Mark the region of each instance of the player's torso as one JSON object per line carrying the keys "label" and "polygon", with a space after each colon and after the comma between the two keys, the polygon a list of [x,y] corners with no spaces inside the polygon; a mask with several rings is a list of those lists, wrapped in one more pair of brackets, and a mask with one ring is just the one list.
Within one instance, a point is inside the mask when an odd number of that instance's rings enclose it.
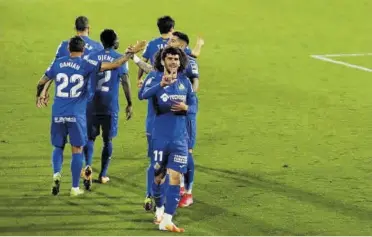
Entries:
{"label": "player's torso", "polygon": [[53,69],[55,73],[55,95],[53,107],[53,116],[68,115],[76,115],[85,114],[85,111],[87,99],[87,76],[88,72],[87,72],[85,67],[86,61],[79,57],[77,58],[72,58],[68,56],[60,58],[55,61]]}
{"label": "player's torso", "polygon": [[[188,81],[188,78],[181,74],[180,75],[176,82],[171,85],[165,87],[157,93],[155,98],[153,98],[154,102],[153,102],[156,115],[154,122],[153,137],[171,138],[180,139],[187,137],[186,122],[186,112],[172,112],[171,107],[177,102],[182,102],[186,104],[188,89],[187,85]],[[157,80],[162,80],[158,76]]]}
{"label": "player's torso", "polygon": [[[93,101],[94,105],[94,114],[110,114],[119,112],[119,102],[118,102],[120,82],[120,76],[124,73],[128,73],[128,64],[126,63],[120,68],[114,70],[110,70],[103,72],[98,73],[96,76],[96,80],[97,84]],[[113,50],[103,50],[93,54],[94,60],[102,62],[112,62],[122,56]]]}
{"label": "player's torso", "polygon": [[[101,50],[102,48],[101,44],[91,39],[87,36],[82,36],[83,39],[85,43],[84,51],[83,56],[85,56],[97,51]],[[63,41],[57,51],[56,56],[58,58],[62,57],[69,56],[70,53],[68,49],[68,40],[64,40],[66,41]]]}
{"label": "player's torso", "polygon": [[153,66],[154,62],[154,57],[157,52],[161,49],[167,46],[169,39],[165,39],[161,37],[159,37],[149,42],[148,49],[145,50],[148,50],[148,54],[147,56],[150,60],[150,62]]}

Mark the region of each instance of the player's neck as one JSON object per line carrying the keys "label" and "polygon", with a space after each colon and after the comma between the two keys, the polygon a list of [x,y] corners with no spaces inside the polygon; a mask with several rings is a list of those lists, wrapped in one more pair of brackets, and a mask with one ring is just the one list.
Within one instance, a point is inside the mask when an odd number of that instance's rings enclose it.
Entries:
{"label": "player's neck", "polygon": [[86,31],[77,31],[77,36],[82,36],[80,37],[85,36],[89,36],[89,33]]}
{"label": "player's neck", "polygon": [[74,58],[77,57],[81,57],[82,55],[82,53],[80,52],[70,52],[70,57]]}
{"label": "player's neck", "polygon": [[171,37],[172,33],[167,33],[165,34],[161,34],[161,38],[165,39],[169,39]]}

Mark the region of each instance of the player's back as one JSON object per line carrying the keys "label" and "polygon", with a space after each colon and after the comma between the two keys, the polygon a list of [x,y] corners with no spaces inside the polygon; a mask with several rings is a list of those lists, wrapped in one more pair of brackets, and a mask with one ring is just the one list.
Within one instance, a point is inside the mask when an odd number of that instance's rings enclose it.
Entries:
{"label": "player's back", "polygon": [[[119,97],[120,77],[124,74],[128,74],[128,63],[125,63],[124,65],[114,70],[110,70],[103,72],[99,72],[96,76],[95,80],[96,82],[96,86],[94,96],[92,103],[93,108],[95,108],[91,111],[95,114],[104,114],[108,115],[119,112]],[[112,62],[121,57],[122,55],[113,49],[105,49],[98,52],[91,54],[88,58],[101,62]]]}
{"label": "player's back", "polygon": [[192,84],[194,80],[196,78],[200,79],[199,78],[199,69],[197,61],[194,57],[188,55],[188,61],[189,61],[184,73],[190,80]]}
{"label": "player's back", "polygon": [[158,51],[166,46],[169,40],[169,38],[165,38],[159,37],[151,40],[146,47],[142,56],[146,59],[149,59],[152,66],[154,63],[154,57],[155,55]]}
{"label": "player's back", "polygon": [[[81,36],[83,39],[85,43],[84,52],[83,57],[92,53],[103,49],[103,46],[98,42],[93,40],[87,36]],[[62,41],[57,50],[56,54],[56,58],[67,56],[70,54],[68,48],[68,44],[69,40],[64,40],[66,41]]]}
{"label": "player's back", "polygon": [[[191,94],[194,96],[192,90],[191,84],[188,78],[184,74],[179,74],[176,82],[159,90],[156,94],[152,99],[154,108],[156,115],[153,125],[152,138],[171,139],[178,139],[187,138],[186,119],[186,112],[171,112],[171,106],[176,102],[183,102],[187,104],[191,103],[195,104],[195,102],[190,102]],[[160,83],[163,73],[158,73],[152,82],[146,87],[145,91],[152,86]],[[191,99],[196,99],[194,97]]]}
{"label": "player's back", "polygon": [[90,74],[95,72],[97,68],[98,62],[91,60],[88,61],[79,57],[73,57],[67,56],[56,59],[46,73],[49,78],[54,79],[56,84],[55,89],[55,96],[52,111],[52,116],[76,116],[85,115],[88,97],[87,84]]}

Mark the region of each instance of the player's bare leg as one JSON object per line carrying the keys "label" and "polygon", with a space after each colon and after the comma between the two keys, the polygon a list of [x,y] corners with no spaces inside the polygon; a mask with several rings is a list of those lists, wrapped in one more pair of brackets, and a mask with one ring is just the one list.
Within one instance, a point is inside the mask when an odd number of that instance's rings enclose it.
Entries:
{"label": "player's bare leg", "polygon": [[174,232],[176,232],[180,233],[186,231],[182,228],[178,228],[172,221],[172,218],[174,214],[178,204],[180,196],[179,194],[180,190],[180,185],[181,173],[171,169],[168,169],[169,181],[169,186],[166,192],[166,197],[167,201],[166,201],[163,219],[161,221],[159,225],[159,230]]}
{"label": "player's bare leg", "polygon": [[84,157],[83,152],[83,147],[80,147],[72,146],[72,159],[71,164],[72,182],[72,186],[70,194],[72,196],[76,196],[80,195],[84,193],[84,191],[79,188],[80,177],[80,173],[83,165],[83,161]]}

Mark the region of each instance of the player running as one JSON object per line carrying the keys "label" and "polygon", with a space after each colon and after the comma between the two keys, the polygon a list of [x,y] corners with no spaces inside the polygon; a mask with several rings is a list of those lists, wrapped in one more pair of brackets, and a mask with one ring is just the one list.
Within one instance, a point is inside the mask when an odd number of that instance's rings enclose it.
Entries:
{"label": "player running", "polygon": [[[113,150],[112,139],[117,135],[119,108],[119,87],[121,83],[127,102],[125,111],[127,120],[131,119],[132,113],[132,103],[130,89],[130,84],[128,72],[128,63],[116,69],[98,73],[95,79],[97,85],[94,96],[92,101],[88,103],[87,115],[88,127],[88,142],[84,148],[87,159],[84,175],[84,185],[87,190],[90,190],[92,183],[92,162],[95,138],[100,135],[100,131],[102,130],[103,145],[101,159],[101,170],[99,176],[99,182],[105,184],[110,180],[107,174],[108,167],[110,162]],[[89,55],[89,59],[101,62],[112,62],[123,55],[115,51],[119,46],[119,40],[117,35],[113,29],[105,29],[100,36],[104,49],[98,52]]]}
{"label": "player running", "polygon": [[75,36],[69,40],[69,47],[70,55],[56,59],[46,71],[44,76],[39,81],[37,87],[37,97],[36,106],[40,108],[46,106],[49,98],[48,93],[51,83],[46,83],[52,80],[56,82],[54,103],[52,109],[51,138],[51,142],[54,147],[52,156],[53,172],[54,172],[53,179],[52,195],[58,195],[60,187],[62,163],[63,159],[63,152],[68,136],[72,149],[72,159],[71,163],[72,181],[72,187],[70,193],[71,196],[77,196],[83,193],[79,188],[80,174],[83,163],[83,148],[87,139],[86,114],[87,103],[89,94],[87,83],[90,75],[103,71],[111,70],[119,67],[129,60],[132,55],[145,47],[145,41],[141,41],[135,46],[131,48],[131,52],[119,58],[112,62],[101,62],[90,59],[86,60],[82,58],[84,51],[85,42],[81,37]]}
{"label": "player running", "polygon": [[[184,232],[184,229],[176,227],[173,223],[172,219],[178,204],[180,196],[180,182],[181,174],[186,172],[188,156],[188,136],[186,124],[186,114],[196,112],[196,98],[189,80],[183,73],[188,62],[187,56],[182,50],[172,47],[166,47],[156,59],[154,66],[157,71],[152,79],[148,79],[142,95],[144,99],[152,98],[156,115],[153,123],[152,140],[152,154],[151,161],[155,171],[155,178],[152,186],[152,190],[156,205],[156,217],[155,222],[159,224],[159,230],[164,230],[174,232]],[[166,178],[168,173],[170,179]],[[166,198],[165,207],[163,206]]]}

